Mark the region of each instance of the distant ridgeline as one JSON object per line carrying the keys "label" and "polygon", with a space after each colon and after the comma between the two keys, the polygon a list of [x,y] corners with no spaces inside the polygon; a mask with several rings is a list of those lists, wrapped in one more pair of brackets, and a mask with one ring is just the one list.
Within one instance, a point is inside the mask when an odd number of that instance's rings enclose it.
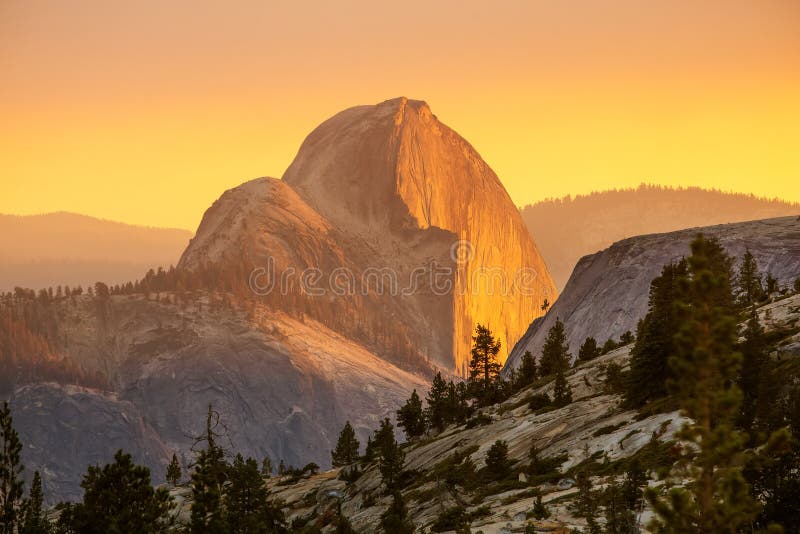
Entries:
{"label": "distant ridgeline", "polygon": [[637,188],[605,191],[541,201],[520,209],[524,220],[536,241],[559,291],[563,289],[577,261],[583,256],[597,252],[620,240],[633,236],[672,231],[687,228],[800,214],[800,204],[750,195],[697,188],[673,188],[643,184]]}

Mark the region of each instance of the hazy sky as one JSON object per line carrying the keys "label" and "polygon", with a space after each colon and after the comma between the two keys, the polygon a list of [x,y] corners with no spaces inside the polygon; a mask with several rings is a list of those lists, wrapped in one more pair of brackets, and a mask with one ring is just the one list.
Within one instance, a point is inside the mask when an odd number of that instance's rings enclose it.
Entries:
{"label": "hazy sky", "polygon": [[67,210],[133,223],[194,229],[206,208],[226,189],[257,176],[281,176],[306,134],[325,118],[349,106],[376,102],[402,95],[427,101],[436,115],[471,142],[500,177],[516,203],[646,182],[714,187],[800,201],[800,3],[796,0],[712,1],[600,0],[531,1],[242,1],[0,0],[0,213],[32,213]]}

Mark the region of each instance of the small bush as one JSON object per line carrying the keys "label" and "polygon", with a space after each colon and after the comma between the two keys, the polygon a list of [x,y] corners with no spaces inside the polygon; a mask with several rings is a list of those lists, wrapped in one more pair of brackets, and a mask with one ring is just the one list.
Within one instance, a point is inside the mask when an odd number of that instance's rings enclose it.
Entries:
{"label": "small bush", "polygon": [[550,407],[552,404],[550,397],[545,393],[540,393],[532,396],[529,401],[529,408],[534,412],[544,408]]}

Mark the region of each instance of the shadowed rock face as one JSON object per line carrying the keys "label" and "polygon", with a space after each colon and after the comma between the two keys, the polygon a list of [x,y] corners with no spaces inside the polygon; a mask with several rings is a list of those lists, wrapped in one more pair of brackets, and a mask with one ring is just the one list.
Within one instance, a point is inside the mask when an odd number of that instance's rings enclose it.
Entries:
{"label": "shadowed rock face", "polygon": [[659,274],[664,265],[689,255],[689,244],[698,232],[719,238],[726,250],[738,261],[748,247],[753,254],[762,273],[770,272],[783,285],[791,284],[800,274],[800,221],[796,216],[697,228],[668,233],[639,236],[621,241],[602,251],[585,257],[579,261],[562,294],[545,317],[534,320],[524,337],[515,345],[504,371],[518,367],[525,350],[539,356],[548,331],[559,317],[564,322],[571,353],[575,357],[582,342],[591,335],[601,344],[608,338],[618,339],[626,330],[635,331],[637,323],[646,313],[650,281]]}
{"label": "shadowed rock face", "polygon": [[[504,344],[501,359],[522,333],[544,299],[554,300],[556,293],[550,276],[514,205],[493,171],[466,140],[437,120],[426,103],[402,98],[346,110],[326,121],[309,135],[282,179],[344,234],[364,239],[386,267],[402,269],[426,259],[415,252],[417,242],[438,229],[448,232],[447,240],[440,240],[437,258],[446,260],[453,242],[468,242],[455,265],[454,292],[447,297],[452,319],[440,329],[452,333],[452,360],[450,353],[433,354],[434,359],[462,372],[469,359],[470,337],[477,323],[488,324]],[[436,321],[440,314],[427,314],[426,322]]]}
{"label": "shadowed rock face", "polygon": [[205,298],[182,307],[137,297],[114,297],[108,302],[103,320],[96,316],[96,304],[89,296],[59,303],[64,320],[61,329],[69,337],[70,357],[86,369],[104,368],[114,380],[116,392],[102,392],[79,387],[41,384],[18,388],[12,397],[13,415],[24,444],[23,459],[31,476],[34,469],[42,472],[48,502],[81,497],[79,483],[88,465],[109,463],[118,448],[131,453],[136,461],[150,467],[153,480],[162,483],[169,458],[175,451],[184,466],[191,464],[193,437],[203,434],[208,404],[218,411],[226,428],[223,445],[246,456],[300,466],[312,461],[324,467],[330,466],[330,452],[345,421],[349,419],[363,444],[381,418],[392,415],[414,388],[421,391],[427,387],[426,379],[400,370],[361,347],[313,321],[302,322],[260,305],[249,316],[224,308],[211,308]]}

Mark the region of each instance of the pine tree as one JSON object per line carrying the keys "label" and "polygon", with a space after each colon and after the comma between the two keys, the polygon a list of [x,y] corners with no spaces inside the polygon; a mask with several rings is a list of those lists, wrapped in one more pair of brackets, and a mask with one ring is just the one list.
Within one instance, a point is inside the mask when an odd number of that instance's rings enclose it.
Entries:
{"label": "pine tree", "polygon": [[412,534],[415,530],[413,523],[409,519],[404,501],[402,495],[399,491],[394,491],[392,501],[389,507],[381,516],[381,525],[385,534]]}
{"label": "pine tree", "polygon": [[744,308],[750,308],[763,298],[762,276],[759,271],[756,261],[748,247],[745,252],[736,280],[736,286],[739,304]]}
{"label": "pine tree", "polygon": [[181,467],[178,461],[177,457],[175,453],[173,453],[172,459],[167,469],[166,474],[166,478],[167,482],[173,486],[177,486],[180,482],[182,474]]}
{"label": "pine tree", "polygon": [[20,509],[23,503],[24,487],[22,476],[23,467],[20,462],[20,455],[22,447],[18,434],[13,426],[13,420],[8,403],[4,401],[0,416],[0,534],[14,534],[19,522]]}
{"label": "pine tree", "polygon": [[227,482],[224,487],[224,504],[227,533],[234,534],[271,534],[281,532],[286,532],[284,515],[280,507],[271,504],[268,498],[269,493],[256,461],[251,458],[245,459],[238,453],[232,464],[228,469]]}
{"label": "pine tree", "polygon": [[800,277],[799,277],[794,280],[794,284],[793,285],[795,293],[800,293]]}
{"label": "pine tree", "polygon": [[742,358],[742,364],[738,384],[742,394],[742,402],[738,422],[739,427],[746,430],[751,428],[755,419],[759,395],[759,391],[763,376],[763,370],[768,361],[767,346],[763,330],[759,321],[755,306],[751,306],[750,315],[744,331],[744,340],[740,347]]}
{"label": "pine tree", "polygon": [[534,383],[537,378],[537,365],[536,360],[530,351],[525,351],[522,357],[520,367],[519,367],[515,385],[516,389],[522,389]]}
{"label": "pine tree", "polygon": [[541,376],[546,376],[554,374],[560,369],[568,369],[571,357],[564,328],[564,324],[558,317],[553,327],[549,330],[543,347],[539,365],[539,372]]}
{"label": "pine tree", "polygon": [[742,473],[741,456],[745,441],[743,435],[734,429],[733,422],[738,414],[741,401],[741,392],[736,384],[741,364],[741,355],[734,350],[737,335],[737,322],[730,282],[730,261],[718,241],[699,236],[691,243],[692,254],[688,261],[688,275],[683,282],[684,292],[679,308],[679,323],[675,355],[668,360],[674,377],[681,377],[669,383],[684,412],[694,422],[686,424],[678,434],[679,438],[691,443],[695,454],[690,463],[684,456],[679,473],[692,478],[693,484],[688,488],[673,487],[665,497],[660,497],[654,489],[648,489],[647,495],[657,516],[653,526],[660,532],[735,532],[749,523],[758,511]]}
{"label": "pine tree", "polygon": [[73,506],[71,512],[71,528],[73,532],[84,533],[127,533],[132,532],[165,533],[171,530],[173,522],[170,513],[174,505],[167,489],[163,488],[154,489],[151,483],[149,468],[134,464],[130,455],[120,450],[115,454],[114,462],[103,467],[90,466],[81,483],[84,493],[83,502]]}
{"label": "pine tree", "polygon": [[51,530],[51,526],[43,509],[43,496],[42,483],[40,474],[37,470],[34,475],[28,500],[25,503],[21,522],[20,523],[19,534],[49,534]]}
{"label": "pine tree", "polygon": [[581,346],[579,350],[578,359],[582,362],[589,361],[600,355],[600,350],[594,337],[587,337],[583,344]]}
{"label": "pine tree", "polygon": [[578,496],[573,505],[573,510],[576,515],[585,519],[587,524],[589,534],[601,534],[601,529],[597,520],[598,502],[596,493],[592,490],[592,484],[589,476],[582,472],[577,475]]}
{"label": "pine tree", "polygon": [[204,436],[198,438],[198,443],[204,442],[206,447],[198,452],[191,479],[193,502],[191,510],[190,531],[196,534],[213,534],[224,533],[226,526],[222,506],[222,489],[227,477],[227,463],[224,457],[224,451],[217,443],[218,435],[214,428],[219,424],[219,416],[209,405],[206,423],[206,431]]}
{"label": "pine tree", "polygon": [[379,430],[375,434],[375,438],[374,442],[378,453],[380,455],[379,468],[383,481],[389,491],[394,491],[399,477],[403,470],[405,459],[405,455],[395,439],[394,434],[394,428],[389,419],[385,418],[381,423]]}
{"label": "pine tree", "polygon": [[471,412],[471,408],[468,403],[469,395],[465,382],[454,383],[452,380],[447,383],[447,390],[444,401],[444,405],[445,423],[448,424],[452,423],[459,424],[465,423]]}
{"label": "pine tree", "polygon": [[422,403],[415,389],[414,389],[411,396],[401,408],[397,412],[397,418],[398,426],[404,429],[407,440],[411,440],[424,434],[425,430],[425,421],[422,407]]}
{"label": "pine tree", "polygon": [[333,467],[341,467],[353,464],[358,460],[360,444],[350,423],[348,420],[339,435],[335,450],[331,452]]}
{"label": "pine tree", "polygon": [[425,411],[425,415],[429,427],[440,432],[446,427],[448,415],[447,412],[447,385],[440,372],[437,372],[426,398],[427,407]]}
{"label": "pine tree", "polygon": [[675,264],[669,264],[664,266],[659,276],[652,280],[649,291],[648,312],[637,328],[636,342],[631,352],[630,369],[625,396],[625,403],[630,406],[641,406],[651,400],[667,396],[667,380],[671,376],[667,359],[675,352],[674,338],[678,329],[676,305],[681,293],[680,280],[686,276],[687,263],[683,260]]}
{"label": "pine tree", "polygon": [[565,377],[564,369],[558,367],[556,373],[554,387],[554,397],[553,401],[556,406],[561,407],[568,405],[572,402],[572,392],[571,387]]}
{"label": "pine tree", "polygon": [[497,359],[501,346],[500,341],[495,339],[490,329],[479,324],[476,328],[476,333],[473,337],[473,346],[471,350],[470,373],[470,382],[475,396],[483,405],[491,402],[493,386],[496,378],[500,371],[501,366]]}
{"label": "pine tree", "polygon": [[502,440],[496,440],[487,452],[485,460],[487,472],[492,480],[501,480],[509,475],[511,469],[511,465],[508,456],[508,446],[506,442]]}
{"label": "pine tree", "polygon": [[546,506],[542,501],[542,496],[539,494],[537,494],[535,502],[533,509],[532,514],[535,519],[540,520],[546,519],[550,517],[550,512]]}
{"label": "pine tree", "polygon": [[262,476],[266,478],[271,478],[273,470],[273,466],[270,458],[267,454],[262,461],[261,472]]}

